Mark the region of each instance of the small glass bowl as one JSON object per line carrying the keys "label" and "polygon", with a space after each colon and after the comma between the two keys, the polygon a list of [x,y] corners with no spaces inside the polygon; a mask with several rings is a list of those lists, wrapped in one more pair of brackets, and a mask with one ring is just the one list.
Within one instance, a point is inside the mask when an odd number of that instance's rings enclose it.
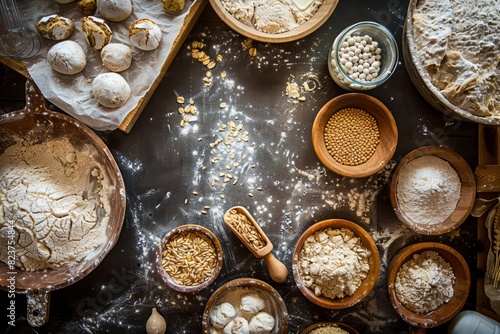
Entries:
{"label": "small glass bowl", "polygon": [[[328,66],[330,74],[335,83],[342,88],[350,91],[369,90],[378,87],[387,81],[391,76],[397,67],[399,56],[398,46],[395,39],[388,29],[382,25],[375,22],[363,21],[350,26],[343,30],[334,41],[328,57]],[[373,39],[381,50],[381,55],[379,71],[376,77],[369,81],[351,77],[351,73],[349,73],[345,67],[341,65],[341,58],[339,55],[343,42],[349,37],[362,37],[367,35]]]}

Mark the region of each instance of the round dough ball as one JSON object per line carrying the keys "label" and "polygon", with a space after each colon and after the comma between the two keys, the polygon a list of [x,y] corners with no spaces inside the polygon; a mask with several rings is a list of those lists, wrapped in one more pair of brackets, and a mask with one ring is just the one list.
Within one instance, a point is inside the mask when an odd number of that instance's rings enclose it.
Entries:
{"label": "round dough ball", "polygon": [[65,74],[72,75],[81,72],[85,68],[87,61],[85,52],[81,46],[77,43],[68,39],[67,41],[63,41],[56,44],[50,48],[47,54],[47,59],[52,69],[60,73]]}
{"label": "round dough ball", "polygon": [[131,49],[127,45],[116,43],[111,43],[102,48],[100,55],[103,65],[110,70],[114,72],[121,72],[126,70],[130,67],[132,60],[132,53]]}
{"label": "round dough ball", "polygon": [[256,313],[264,309],[266,305],[265,300],[260,296],[256,294],[250,293],[251,294],[246,294],[241,297],[240,306],[240,310],[247,313]]}
{"label": "round dough ball", "polygon": [[225,327],[232,319],[237,314],[234,308],[229,302],[225,302],[220,304],[213,307],[210,313],[210,323],[216,328],[221,329]]}
{"label": "round dough ball", "polygon": [[91,15],[95,13],[97,8],[96,0],[81,0],[77,2],[77,7],[83,14],[87,15]]}
{"label": "round dough ball", "polygon": [[133,9],[131,0],[97,0],[97,9],[100,14],[105,18],[111,21],[115,22],[119,22],[124,20],[129,17]]}
{"label": "round dough ball", "polygon": [[42,18],[37,22],[36,29],[39,34],[45,38],[58,41],[66,39],[71,36],[74,31],[74,24],[72,20],[61,16],[54,14]]}
{"label": "round dough ball", "polygon": [[100,50],[111,41],[112,36],[112,32],[109,26],[102,19],[92,16],[87,16],[82,19],[82,31],[87,40],[88,44],[96,50]]}
{"label": "round dough ball", "polygon": [[92,81],[92,92],[98,103],[109,108],[115,108],[123,106],[128,100],[131,94],[131,90],[129,85],[125,79],[120,74],[114,73],[101,73]]}
{"label": "round dough ball", "polygon": [[241,317],[236,317],[224,327],[223,332],[225,334],[249,334],[249,326],[248,322],[245,318]]}
{"label": "round dough ball", "polygon": [[260,312],[251,318],[249,325],[249,334],[267,334],[271,333],[272,329],[273,329],[275,324],[275,320],[273,316],[272,316],[266,312]]}
{"label": "round dough ball", "polygon": [[131,24],[129,28],[129,38],[131,43],[136,47],[142,50],[148,51],[156,49],[159,45],[161,40],[162,35],[162,31],[155,22],[149,19],[138,19]]}

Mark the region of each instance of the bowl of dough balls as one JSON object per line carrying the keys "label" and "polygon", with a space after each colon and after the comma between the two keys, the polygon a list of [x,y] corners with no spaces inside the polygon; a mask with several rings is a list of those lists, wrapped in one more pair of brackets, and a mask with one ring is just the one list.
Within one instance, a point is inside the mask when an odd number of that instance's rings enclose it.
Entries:
{"label": "bowl of dough balls", "polygon": [[402,158],[393,174],[390,186],[390,196],[391,204],[399,220],[414,232],[426,235],[441,235],[449,232],[459,227],[469,215],[473,207],[476,194],[476,182],[474,174],[467,162],[457,153],[447,148],[436,146],[424,146],[412,151]]}
{"label": "bowl of dough balls", "polygon": [[320,322],[311,325],[301,332],[301,334],[355,334],[359,334],[359,332],[349,325],[339,322]]}
{"label": "bowl of dough balls", "polygon": [[[280,1],[257,1],[251,0],[246,2],[229,0],[210,0],[211,5],[219,17],[223,21],[232,29],[238,33],[252,40],[268,43],[282,43],[297,40],[311,34],[325,23],[334,11],[338,3],[338,0],[318,0],[306,1],[302,0]],[[247,49],[252,49],[252,45],[246,45]]]}
{"label": "bowl of dough balls", "polygon": [[227,333],[254,334],[287,334],[289,317],[285,304],[282,298],[276,290],[268,284],[260,280],[252,278],[240,278],[228,282],[224,284],[218,289],[214,293],[210,298],[205,307],[202,320],[202,333],[206,334]]}
{"label": "bowl of dough balls", "polygon": [[314,224],[305,231],[299,239],[293,252],[292,263],[293,276],[298,288],[307,299],[315,304],[328,309],[342,309],[350,307],[358,303],[371,293],[378,279],[380,272],[380,264],[379,253],[374,241],[367,231],[355,223],[344,219],[328,219]]}
{"label": "bowl of dough balls", "polygon": [[399,58],[399,54],[397,42],[389,30],[384,26],[376,22],[364,21],[350,26],[345,29],[336,37],[330,50],[328,58],[328,66],[331,77],[338,86],[346,90],[352,91],[369,90],[380,86],[386,82],[393,74],[397,66]]}
{"label": "bowl of dough balls", "polygon": [[221,245],[216,236],[209,229],[199,225],[193,224],[186,224],[174,228],[163,237],[157,250],[157,270],[163,280],[171,289],[182,292],[193,293],[198,292],[212,284],[216,279],[221,271],[223,258],[223,253]]}
{"label": "bowl of dough balls", "polygon": [[340,175],[355,178],[367,177],[383,169],[391,159],[396,149],[398,140],[398,131],[396,123],[392,114],[382,102],[372,96],[362,93],[346,93],[332,99],[321,108],[316,116],[312,126],[312,142],[315,153],[321,162],[330,170]]}
{"label": "bowl of dough balls", "polygon": [[459,313],[466,301],[469,293],[471,281],[469,268],[464,258],[455,249],[441,243],[431,242],[421,242],[403,247],[392,259],[388,269],[387,284],[391,303],[397,312],[409,325],[420,328],[432,328],[440,325],[450,320]]}

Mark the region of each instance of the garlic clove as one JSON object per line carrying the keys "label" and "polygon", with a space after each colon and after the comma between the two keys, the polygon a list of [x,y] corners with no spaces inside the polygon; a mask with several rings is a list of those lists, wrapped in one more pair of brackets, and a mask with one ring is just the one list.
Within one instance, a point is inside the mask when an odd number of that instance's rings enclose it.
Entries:
{"label": "garlic clove", "polygon": [[166,322],[162,315],[157,312],[156,308],[152,308],[152,313],[150,317],[148,319],[146,325],[146,330],[147,334],[164,334],[166,331]]}

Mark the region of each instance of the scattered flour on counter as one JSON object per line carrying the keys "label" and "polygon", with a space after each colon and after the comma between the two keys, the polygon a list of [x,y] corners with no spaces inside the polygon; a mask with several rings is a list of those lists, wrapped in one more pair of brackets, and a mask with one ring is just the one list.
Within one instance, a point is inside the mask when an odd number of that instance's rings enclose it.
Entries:
{"label": "scattered flour on counter", "polygon": [[[107,190],[107,182],[101,175],[98,164],[94,162],[95,154],[90,148],[77,149],[66,139],[51,140],[38,144],[33,144],[18,138],[17,143],[6,149],[0,158],[0,259],[7,263],[8,240],[16,240],[16,266],[27,271],[55,268],[67,263],[80,261],[90,252],[106,241],[106,229],[109,218],[107,215],[100,218],[98,212],[103,205],[109,213],[109,204],[106,196],[99,196]],[[14,239],[8,238],[11,232],[15,233]]]}

